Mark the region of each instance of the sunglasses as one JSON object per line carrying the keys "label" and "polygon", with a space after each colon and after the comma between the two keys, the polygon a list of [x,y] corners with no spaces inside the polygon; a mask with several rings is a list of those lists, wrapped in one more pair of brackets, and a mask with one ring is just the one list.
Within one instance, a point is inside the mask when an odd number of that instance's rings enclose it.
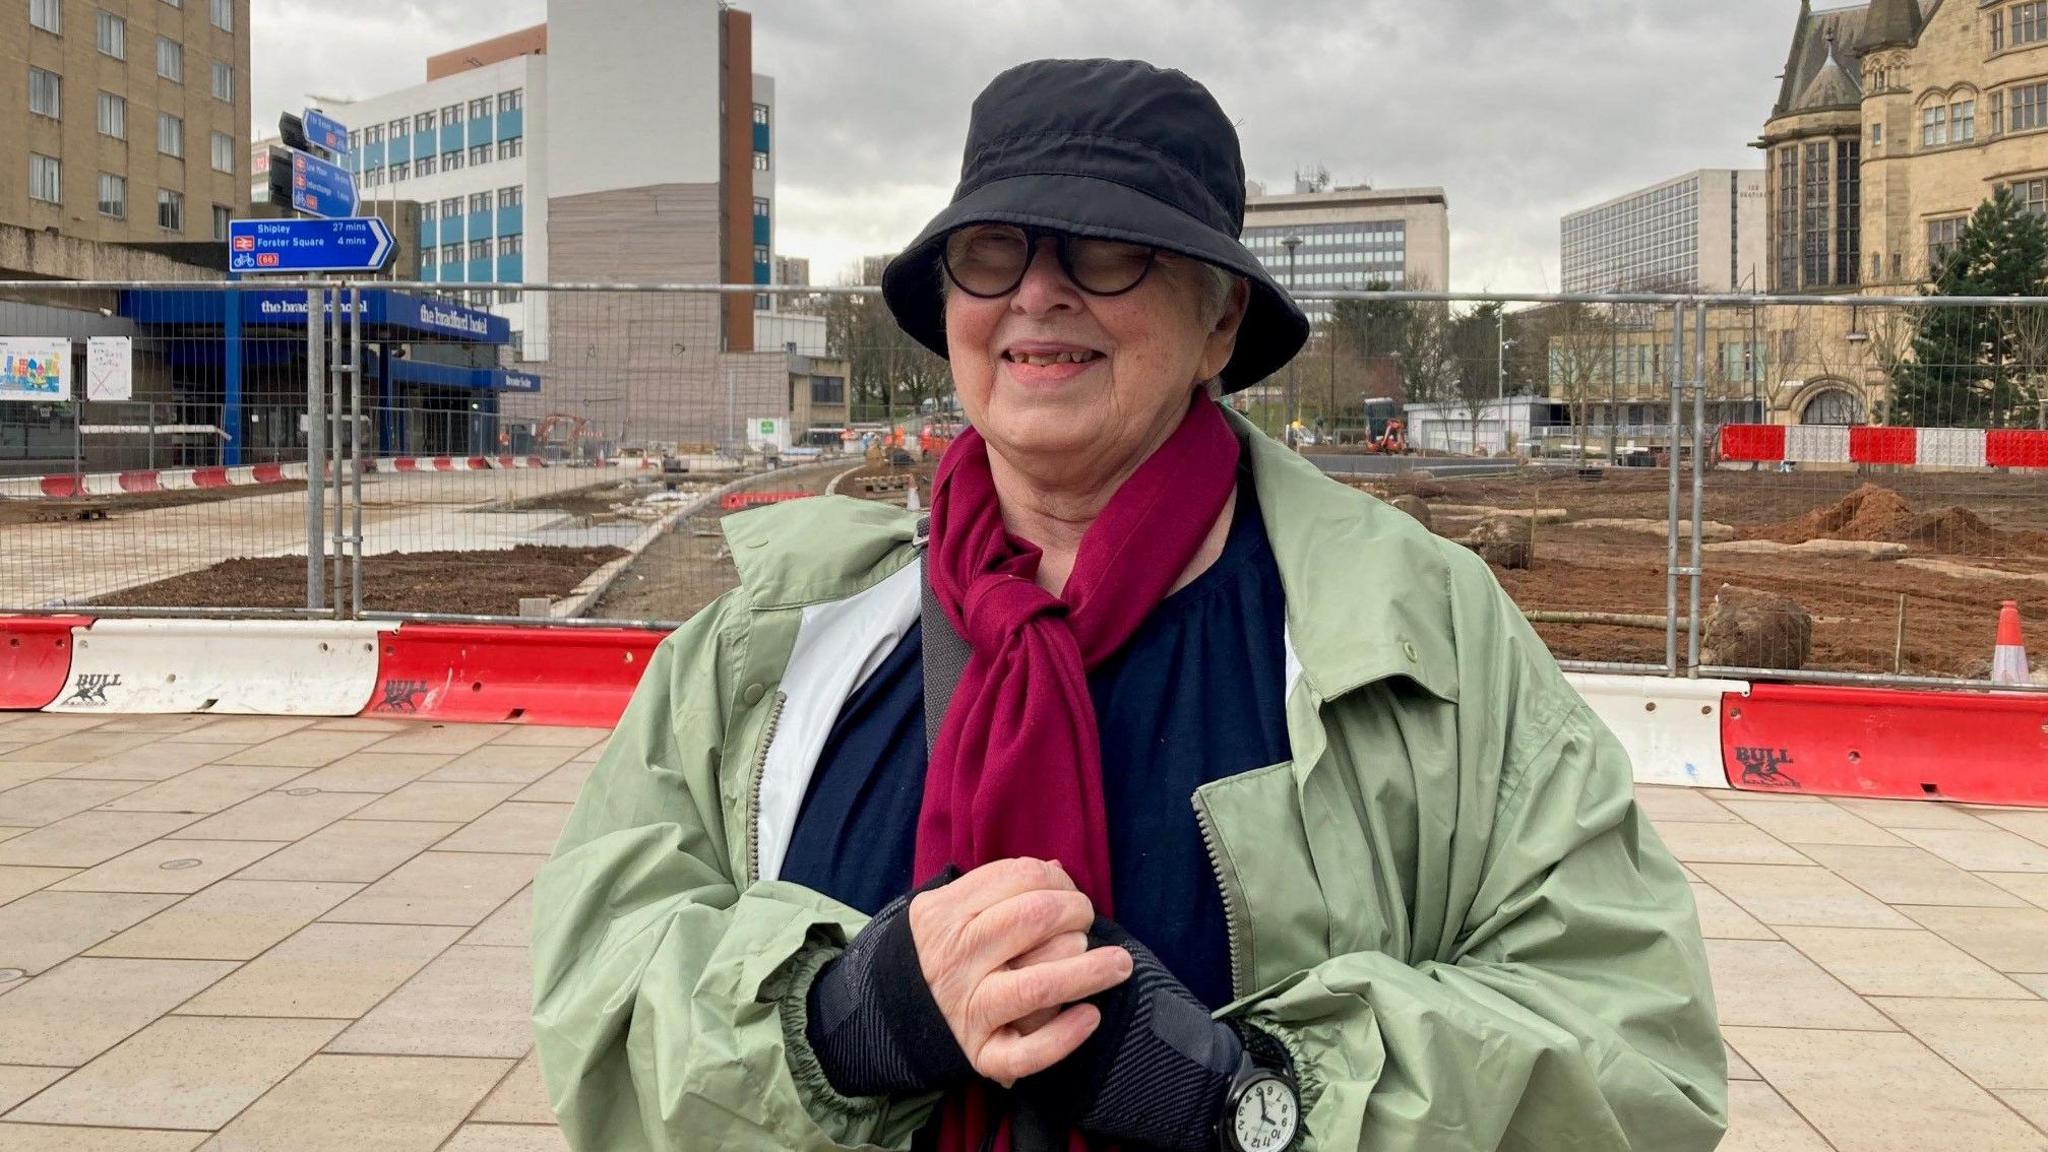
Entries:
{"label": "sunglasses", "polygon": [[951,283],[970,296],[987,299],[1007,296],[1020,286],[1043,240],[1054,240],[1058,264],[1069,279],[1083,291],[1095,296],[1117,296],[1133,290],[1142,282],[1156,262],[1157,248],[1108,240],[1081,237],[1048,229],[1000,224],[967,225],[946,235],[941,259]]}

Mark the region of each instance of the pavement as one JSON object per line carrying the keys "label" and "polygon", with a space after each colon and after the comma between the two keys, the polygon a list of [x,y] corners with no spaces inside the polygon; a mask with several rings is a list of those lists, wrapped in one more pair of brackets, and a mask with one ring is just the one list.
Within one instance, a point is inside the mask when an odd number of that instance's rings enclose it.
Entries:
{"label": "pavement", "polygon": [[[0,526],[0,607],[29,608],[72,603],[194,571],[231,558],[306,554],[306,494],[300,490],[121,512],[104,520]],[[619,480],[624,474],[571,467],[470,472],[376,474],[364,477],[364,551],[503,550],[525,543],[557,543],[542,536],[545,529],[563,519],[559,513],[471,511],[484,506]],[[325,518],[331,534],[334,509],[332,489],[326,493]]]}
{"label": "pavement", "polygon": [[[528,1022],[530,885],[600,748],[604,731],[386,721],[0,714],[0,1150],[61,1152],[532,1152],[564,1148],[539,1089]],[[1730,1052],[1732,1131],[1723,1147],[1737,1152],[2048,1151],[2048,812],[1641,788],[1640,801],[1694,879]]]}

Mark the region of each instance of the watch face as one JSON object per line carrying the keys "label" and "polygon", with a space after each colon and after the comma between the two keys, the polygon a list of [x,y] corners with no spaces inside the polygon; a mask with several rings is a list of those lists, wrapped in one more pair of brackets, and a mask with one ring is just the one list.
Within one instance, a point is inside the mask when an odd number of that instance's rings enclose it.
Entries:
{"label": "watch face", "polygon": [[1282,1152],[1292,1144],[1298,1125],[1298,1109],[1296,1097],[1283,1080],[1275,1077],[1260,1080],[1252,1084],[1240,1098],[1233,1120],[1233,1134],[1239,1148],[1246,1152]]}

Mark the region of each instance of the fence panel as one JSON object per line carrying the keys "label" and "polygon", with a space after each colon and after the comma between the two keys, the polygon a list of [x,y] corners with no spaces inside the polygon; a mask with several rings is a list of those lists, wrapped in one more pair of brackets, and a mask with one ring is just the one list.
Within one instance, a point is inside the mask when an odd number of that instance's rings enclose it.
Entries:
{"label": "fence panel", "polygon": [[[932,463],[960,426],[945,364],[897,332],[872,288],[769,293],[720,286],[487,285],[340,283],[309,323],[305,284],[0,285],[0,341],[24,356],[62,340],[73,388],[113,362],[90,338],[126,337],[132,389],[122,400],[33,395],[18,372],[0,409],[0,608],[322,614],[676,624],[736,581],[718,521],[741,507],[828,491],[893,502],[928,499]],[[1318,320],[1307,348],[1282,374],[1230,397],[1229,404],[1337,477],[1427,516],[1436,532],[1480,550],[1558,656],[1586,670],[1981,681],[2002,601],[2048,621],[2048,312],[2031,302],[1656,296],[1504,297],[1417,293],[1301,293]],[[314,342],[325,365],[315,405],[307,379]],[[315,430],[349,462],[337,470],[313,443]]]}
{"label": "fence panel", "polygon": [[[1706,472],[1707,592],[1725,600],[1725,635],[1706,638],[1704,664],[1828,675],[1984,680],[1990,672],[2000,604],[2011,599],[2048,622],[2048,474],[2023,467],[2040,451],[2037,467],[2048,461],[2048,312],[2035,303],[1956,305],[1929,298],[1926,302],[1716,305],[1705,308],[1710,331],[1731,337],[1717,346],[1708,390],[1748,388],[1760,416],[1719,432],[1717,466]],[[1760,335],[1754,351],[1763,368],[1744,374],[1734,337],[1746,328]]]}
{"label": "fence panel", "polygon": [[[305,436],[284,413],[305,410],[305,317],[242,317],[259,302],[253,290],[208,283],[120,286],[36,282],[0,284],[0,342],[8,362],[0,386],[0,533],[8,538],[0,562],[0,605],[15,610],[122,604],[141,610],[302,608],[301,598],[223,597],[204,588],[198,573],[234,557],[305,556]],[[245,418],[232,428],[223,415],[232,394]],[[226,356],[231,340],[241,355]]]}

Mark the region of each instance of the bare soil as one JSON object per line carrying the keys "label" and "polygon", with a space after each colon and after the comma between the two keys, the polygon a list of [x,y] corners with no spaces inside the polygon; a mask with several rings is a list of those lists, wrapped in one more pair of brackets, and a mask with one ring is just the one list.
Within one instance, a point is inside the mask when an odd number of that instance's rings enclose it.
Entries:
{"label": "bare soil", "polygon": [[[1799,554],[1759,555],[1705,551],[1702,606],[1726,583],[1791,595],[1815,618],[1810,669],[1891,673],[1903,595],[1906,643],[1896,670],[1915,675],[1981,677],[1988,671],[2000,601],[2017,600],[2030,620],[2048,623],[2048,586],[2018,577],[2048,571],[2048,481],[2033,477],[1974,474],[1894,474],[1877,486],[1854,474],[1708,472],[1703,499],[1707,518],[1732,524],[1743,538],[1795,543],[1815,539],[1876,540],[1907,544],[1915,555],[1948,556],[1975,567],[2010,573],[2014,579],[1962,579],[1893,562]],[[1664,615],[1668,554],[1663,540],[1567,524],[1538,528],[1535,563],[1525,571],[1495,570],[1504,587],[1523,609]],[[1448,500],[1515,508],[1567,507],[1571,520],[1665,516],[1668,506],[1668,474],[1613,471],[1600,481],[1534,474],[1416,483],[1415,487],[1444,490]],[[1537,629],[1561,659],[1662,664],[1665,640],[1663,631],[1577,625],[1540,625]],[[1681,516],[1690,516],[1690,475],[1682,477]]]}
{"label": "bare soil", "polygon": [[0,498],[0,526],[102,519],[187,505],[206,504],[252,497],[304,492],[305,482],[296,480],[260,485],[56,499]]}
{"label": "bare soil", "polygon": [[[363,558],[364,607],[375,611],[426,611],[459,614],[516,615],[521,597],[567,596],[593,571],[626,553],[615,546],[589,548],[522,546],[499,553],[455,552],[391,553]],[[207,568],[104,597],[95,603],[124,606],[161,607],[290,608],[305,604],[306,563],[303,557],[235,558]]]}

